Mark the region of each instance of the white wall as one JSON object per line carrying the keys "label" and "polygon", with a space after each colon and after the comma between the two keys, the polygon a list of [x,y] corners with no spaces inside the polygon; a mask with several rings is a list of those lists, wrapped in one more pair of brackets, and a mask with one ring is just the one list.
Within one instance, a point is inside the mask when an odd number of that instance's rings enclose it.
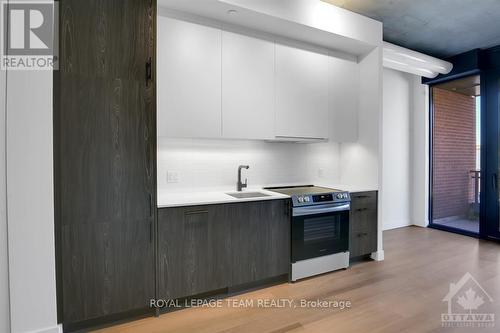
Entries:
{"label": "white wall", "polygon": [[9,259],[11,314],[11,332],[57,332],[55,274],[53,179],[52,110],[52,71],[9,71],[8,76],[7,101],[7,176]]}
{"label": "white wall", "polygon": [[427,226],[428,198],[428,87],[421,84],[421,77],[389,69],[384,69],[383,118],[383,169],[382,186],[384,190],[383,211],[382,221],[384,230],[414,225]]}
{"label": "white wall", "polygon": [[[299,183],[306,181],[307,166],[304,157],[307,152],[307,145],[287,143],[273,143],[257,141],[229,140],[176,139],[160,138],[158,144],[158,189],[166,191],[179,191],[228,190],[234,190],[236,186],[238,165],[249,164],[251,169],[243,171],[243,176],[249,178],[249,187],[295,182]],[[179,183],[167,183],[167,172],[175,172],[179,174]]]}
{"label": "white wall", "polygon": [[383,175],[384,200],[383,205],[383,226],[384,230],[407,226],[411,224],[410,213],[411,185],[410,164],[411,149],[410,142],[410,118],[412,114],[412,95],[413,75],[385,68],[383,76],[384,81],[383,106],[383,153],[382,157],[384,162]]}
{"label": "white wall", "polygon": [[55,274],[54,221],[53,182],[52,105],[52,71],[9,71],[8,76],[7,101],[7,176],[9,259],[11,310],[11,324],[12,332],[57,332]]}
{"label": "white wall", "polygon": [[413,108],[412,112],[410,129],[411,155],[411,207],[410,206],[412,224],[423,227],[428,226],[429,202],[429,86],[421,84],[420,77],[413,77],[412,92],[412,102]]}
{"label": "white wall", "polygon": [[6,171],[5,148],[5,132],[6,128],[5,123],[5,101],[6,77],[7,71],[0,71],[0,332],[10,332],[10,326],[9,300],[8,277],[8,263],[7,240],[7,227],[6,204],[6,184],[5,179]]}
{"label": "white wall", "polygon": [[[251,169],[243,171],[243,176],[248,178],[250,187],[257,187],[277,185],[320,183],[337,184],[339,179],[339,145],[335,143],[313,144],[275,143],[260,141],[230,140],[174,139],[160,138],[158,144],[158,190],[172,192],[206,191],[220,190],[227,191],[235,189],[237,177],[237,167],[242,164],[249,164]],[[167,183],[167,172],[177,173],[179,177],[179,183]]]}
{"label": "white wall", "polygon": [[341,161],[340,152],[340,143],[328,142],[326,143],[319,143],[307,145],[308,153],[306,157],[307,161],[308,181],[311,184],[330,186],[341,184],[340,180],[341,170],[340,159]]}
{"label": "white wall", "polygon": [[52,84],[53,73],[49,71],[8,71],[7,100],[7,193],[9,265],[11,331],[15,333],[22,332],[35,332],[54,333],[60,331],[57,325],[55,271],[53,169]]}
{"label": "white wall", "polygon": [[380,175],[379,156],[379,139],[382,98],[381,48],[377,48],[365,57],[359,61],[360,71],[359,118],[358,131],[359,135],[357,143],[342,143],[340,149],[341,160],[340,181],[343,184],[358,185],[369,187],[378,188]]}

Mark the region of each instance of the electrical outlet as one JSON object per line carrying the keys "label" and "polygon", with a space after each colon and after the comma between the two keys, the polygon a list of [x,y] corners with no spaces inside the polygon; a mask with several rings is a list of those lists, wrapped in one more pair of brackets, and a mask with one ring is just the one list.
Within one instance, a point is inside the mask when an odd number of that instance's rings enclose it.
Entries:
{"label": "electrical outlet", "polygon": [[179,174],[178,172],[168,171],[167,174],[167,183],[178,183],[179,181]]}

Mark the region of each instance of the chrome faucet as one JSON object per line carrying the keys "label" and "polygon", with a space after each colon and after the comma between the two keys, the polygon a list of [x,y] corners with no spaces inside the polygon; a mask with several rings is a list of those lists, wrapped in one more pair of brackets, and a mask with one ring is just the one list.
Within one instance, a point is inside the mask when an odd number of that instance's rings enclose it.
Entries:
{"label": "chrome faucet", "polygon": [[242,169],[249,169],[249,166],[247,165],[240,165],[238,168],[238,178],[237,187],[237,191],[240,192],[245,188],[248,186],[248,179],[245,179],[245,183],[242,183],[241,178],[241,173]]}

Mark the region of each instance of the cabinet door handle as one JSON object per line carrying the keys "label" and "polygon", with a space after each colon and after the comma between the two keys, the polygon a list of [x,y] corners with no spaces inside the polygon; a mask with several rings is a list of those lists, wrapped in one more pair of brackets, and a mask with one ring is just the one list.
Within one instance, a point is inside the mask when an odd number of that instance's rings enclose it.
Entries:
{"label": "cabinet door handle", "polygon": [[360,208],[355,210],[358,212],[360,212],[368,210],[368,208]]}
{"label": "cabinet door handle", "polygon": [[152,217],[153,217],[153,201],[152,194],[149,194],[149,216]]}
{"label": "cabinet door handle", "polygon": [[150,243],[154,242],[153,241],[153,220],[150,219],[150,224],[149,222],[150,230]]}
{"label": "cabinet door handle", "polygon": [[183,214],[185,215],[191,215],[204,214],[208,214],[208,210],[199,210],[195,211],[188,211]]}
{"label": "cabinet door handle", "polygon": [[149,86],[149,83],[152,79],[152,58],[150,57],[146,63],[145,68],[146,66],[146,86]]}
{"label": "cabinet door handle", "polygon": [[370,196],[366,195],[361,195],[359,196],[354,196],[355,199],[363,199],[370,198]]}

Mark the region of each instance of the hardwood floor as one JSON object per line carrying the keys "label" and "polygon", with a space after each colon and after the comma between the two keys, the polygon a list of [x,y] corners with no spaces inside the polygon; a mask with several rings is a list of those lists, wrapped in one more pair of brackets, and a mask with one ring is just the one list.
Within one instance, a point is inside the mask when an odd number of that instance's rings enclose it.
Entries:
{"label": "hardwood floor", "polygon": [[[158,318],[149,318],[101,330],[100,333],[128,333],[201,332],[205,333],[252,332],[264,333],[305,332],[466,332],[498,332],[500,326],[500,244],[478,240],[437,230],[413,227],[390,230],[384,233],[385,261],[381,262],[368,261],[356,264],[347,270],[332,273],[291,284],[283,284],[232,297],[239,300],[278,299],[292,299],[299,305],[301,300],[351,300],[351,308],[342,310],[333,308],[261,308],[255,307],[239,308],[225,306],[221,308],[191,308],[163,315]],[[482,313],[494,313],[497,318],[496,328],[441,328],[441,313],[447,313],[447,303],[442,301],[449,291],[450,283],[459,281],[466,272],[471,273],[493,299],[493,304],[484,298],[485,304],[480,309]]]}

